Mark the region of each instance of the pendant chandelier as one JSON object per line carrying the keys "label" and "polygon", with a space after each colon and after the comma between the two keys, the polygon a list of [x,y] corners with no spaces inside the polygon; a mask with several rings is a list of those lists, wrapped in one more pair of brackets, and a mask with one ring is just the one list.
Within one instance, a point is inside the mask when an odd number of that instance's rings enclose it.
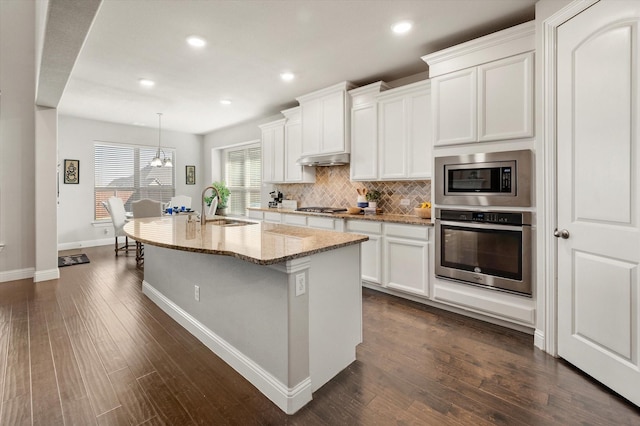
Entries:
{"label": "pendant chandelier", "polygon": [[[162,113],[157,113],[159,122],[158,127],[158,148],[155,156],[152,160],[150,164],[153,167],[171,167],[173,166],[171,158],[166,156],[164,152],[161,148],[161,119]],[[160,156],[161,151],[162,153],[162,160]]]}

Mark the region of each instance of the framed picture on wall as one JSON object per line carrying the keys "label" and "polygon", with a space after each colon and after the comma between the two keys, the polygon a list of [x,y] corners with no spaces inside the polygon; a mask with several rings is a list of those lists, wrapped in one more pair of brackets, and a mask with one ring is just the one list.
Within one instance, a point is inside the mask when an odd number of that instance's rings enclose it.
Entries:
{"label": "framed picture on wall", "polygon": [[79,160],[65,159],[64,162],[64,184],[79,184]]}
{"label": "framed picture on wall", "polygon": [[195,165],[186,165],[186,184],[189,185],[195,185],[196,182]]}

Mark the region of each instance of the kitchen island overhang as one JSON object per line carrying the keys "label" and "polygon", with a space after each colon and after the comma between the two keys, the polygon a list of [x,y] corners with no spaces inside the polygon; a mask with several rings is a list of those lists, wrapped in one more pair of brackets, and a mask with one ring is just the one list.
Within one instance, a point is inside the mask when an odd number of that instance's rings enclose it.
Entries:
{"label": "kitchen island overhang", "polygon": [[143,292],[160,307],[256,387],[286,413],[293,414],[311,400],[314,392],[355,360],[355,348],[362,340],[362,318],[360,272],[360,243],[367,240],[367,236],[264,223],[228,227],[188,222],[185,217],[135,219],[125,226],[125,232],[132,238],[145,243],[145,265]]}

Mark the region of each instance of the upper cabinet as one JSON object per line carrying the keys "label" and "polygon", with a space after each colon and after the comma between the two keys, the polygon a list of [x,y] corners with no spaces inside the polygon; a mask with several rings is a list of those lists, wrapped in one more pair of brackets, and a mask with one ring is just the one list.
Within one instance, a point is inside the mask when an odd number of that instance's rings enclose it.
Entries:
{"label": "upper cabinet", "polygon": [[434,146],[525,138],[533,137],[533,111],[534,107],[533,90],[534,74],[535,26],[533,21],[422,57],[429,64],[432,89],[432,110]]}
{"label": "upper cabinet", "polygon": [[301,166],[297,164],[298,159],[302,156],[302,130],[301,107],[295,107],[281,112],[287,118],[284,127],[284,183],[304,183],[315,182],[315,168]]}
{"label": "upper cabinet", "polygon": [[284,182],[284,133],[285,119],[281,119],[276,121],[259,126],[262,134],[262,174],[264,182]]}
{"label": "upper cabinet", "polygon": [[377,96],[378,104],[378,132],[379,172],[377,177],[381,180],[430,179],[432,175],[432,158],[431,85],[429,79],[386,91]]}
{"label": "upper cabinet", "polygon": [[384,82],[380,81],[365,86],[350,90],[349,95],[351,99],[351,143],[350,176],[352,181],[370,181],[378,179],[378,111],[376,95],[390,87]]}
{"label": "upper cabinet", "polygon": [[262,133],[262,168],[263,182],[270,183],[306,183],[315,181],[315,168],[305,167],[295,164],[301,155],[302,148],[300,106],[282,111],[285,118],[259,126]]}
{"label": "upper cabinet", "polygon": [[297,98],[301,108],[302,144],[302,151],[301,156],[350,152],[349,124],[350,102],[346,92],[354,86],[348,82],[344,82]]}

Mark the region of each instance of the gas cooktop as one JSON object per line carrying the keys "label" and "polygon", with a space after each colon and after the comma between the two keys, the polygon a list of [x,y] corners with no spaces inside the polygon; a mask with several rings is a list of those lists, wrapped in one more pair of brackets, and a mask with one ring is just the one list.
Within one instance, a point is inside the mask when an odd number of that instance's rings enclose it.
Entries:
{"label": "gas cooktop", "polygon": [[346,208],[328,207],[301,207],[295,210],[298,211],[303,212],[324,213],[335,213],[346,212],[347,210]]}

